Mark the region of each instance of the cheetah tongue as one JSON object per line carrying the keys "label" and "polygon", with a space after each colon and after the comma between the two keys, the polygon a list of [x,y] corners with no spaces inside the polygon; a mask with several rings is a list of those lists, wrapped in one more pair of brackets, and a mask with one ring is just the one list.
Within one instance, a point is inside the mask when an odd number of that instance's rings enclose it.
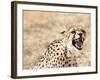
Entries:
{"label": "cheetah tongue", "polygon": [[76,45],[78,48],[82,48],[83,43],[80,41],[76,41]]}
{"label": "cheetah tongue", "polygon": [[82,42],[79,41],[77,44],[80,48],[82,46]]}

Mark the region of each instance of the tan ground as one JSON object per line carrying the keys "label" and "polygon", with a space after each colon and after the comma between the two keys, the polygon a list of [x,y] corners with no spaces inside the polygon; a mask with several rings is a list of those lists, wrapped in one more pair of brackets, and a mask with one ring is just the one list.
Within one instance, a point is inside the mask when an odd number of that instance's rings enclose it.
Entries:
{"label": "tan ground", "polygon": [[23,62],[23,69],[31,69],[34,64],[36,64],[43,55],[43,54],[46,50],[47,45],[54,40],[57,39],[61,38],[63,36],[59,33],[61,32],[68,29],[70,25],[82,25],[83,27],[83,29],[85,29],[87,33],[86,32],[87,36],[86,39],[85,46],[82,53],[83,53],[83,55],[80,61],[80,58],[76,60],[80,63],[80,66],[85,66],[90,65],[90,55],[91,51],[90,53],[91,45],[90,43],[91,39],[90,28],[91,24],[90,26],[90,21],[91,17],[90,14],[72,13],[65,13],[49,12],[40,12],[28,11],[24,11],[24,16],[23,14],[24,19],[23,26],[24,24],[23,28],[24,32],[24,45]]}

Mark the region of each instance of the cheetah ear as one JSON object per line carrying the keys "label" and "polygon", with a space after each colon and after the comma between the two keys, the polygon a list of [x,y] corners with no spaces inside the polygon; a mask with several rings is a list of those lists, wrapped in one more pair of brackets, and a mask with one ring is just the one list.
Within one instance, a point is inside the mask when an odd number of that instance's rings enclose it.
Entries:
{"label": "cheetah ear", "polygon": [[65,31],[61,32],[61,34],[65,37],[69,38],[69,33]]}
{"label": "cheetah ear", "polygon": [[66,31],[62,31],[61,34],[64,34],[65,32]]}
{"label": "cheetah ear", "polygon": [[67,34],[67,32],[65,31],[63,31],[60,33],[66,36]]}

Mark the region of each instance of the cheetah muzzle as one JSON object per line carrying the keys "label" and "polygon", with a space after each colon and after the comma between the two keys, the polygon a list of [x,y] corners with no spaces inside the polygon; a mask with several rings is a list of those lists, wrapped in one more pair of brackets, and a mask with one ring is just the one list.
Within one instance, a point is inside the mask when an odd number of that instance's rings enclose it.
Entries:
{"label": "cheetah muzzle", "polygon": [[73,37],[72,44],[72,45],[78,49],[79,50],[81,50],[83,47],[84,39],[85,41],[84,37],[81,37],[85,34],[83,32],[78,34],[79,36],[80,37],[76,39],[74,38]]}

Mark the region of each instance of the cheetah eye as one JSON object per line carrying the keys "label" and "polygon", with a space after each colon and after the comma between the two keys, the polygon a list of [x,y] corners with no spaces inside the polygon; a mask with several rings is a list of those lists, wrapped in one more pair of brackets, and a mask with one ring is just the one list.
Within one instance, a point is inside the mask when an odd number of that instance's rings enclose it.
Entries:
{"label": "cheetah eye", "polygon": [[73,31],[70,33],[74,33],[73,34],[77,32]]}
{"label": "cheetah eye", "polygon": [[85,30],[82,30],[83,33],[85,33]]}

